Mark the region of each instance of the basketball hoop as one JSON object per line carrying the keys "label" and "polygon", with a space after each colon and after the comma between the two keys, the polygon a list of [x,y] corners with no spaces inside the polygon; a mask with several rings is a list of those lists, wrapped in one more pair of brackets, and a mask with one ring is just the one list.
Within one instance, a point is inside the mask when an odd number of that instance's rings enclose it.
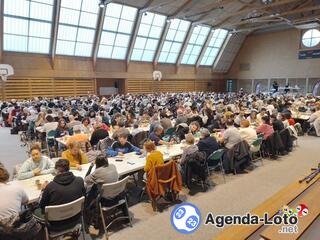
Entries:
{"label": "basketball hoop", "polygon": [[1,75],[1,80],[6,81],[7,81],[7,75]]}
{"label": "basketball hoop", "polygon": [[14,74],[14,71],[12,66],[7,64],[0,64],[0,74],[1,80],[6,81],[8,76],[10,76]]}

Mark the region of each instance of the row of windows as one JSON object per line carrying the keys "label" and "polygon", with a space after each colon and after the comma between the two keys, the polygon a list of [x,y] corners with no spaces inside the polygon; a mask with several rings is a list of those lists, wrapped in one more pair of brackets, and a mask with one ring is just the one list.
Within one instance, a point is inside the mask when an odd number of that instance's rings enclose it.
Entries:
{"label": "row of windows", "polygon": [[[203,48],[205,49],[200,65],[212,65],[228,33],[226,30],[218,29],[212,31],[208,26],[192,26],[190,22],[178,19],[168,21],[165,16],[148,12],[142,14],[130,58],[131,60],[152,62],[155,58],[156,51],[160,47],[160,52],[157,60],[162,63],[175,63],[178,57],[189,31],[191,32],[187,41],[187,46],[181,60],[181,64],[195,64],[198,59]],[[50,53],[50,43],[52,27],[54,0],[4,0],[4,50],[9,51],[37,53],[46,54]],[[88,57],[92,56],[99,13],[98,0],[61,0],[61,4],[59,16],[56,50],[56,54]],[[135,21],[139,17],[137,8],[111,3],[107,5],[97,56],[99,58],[126,59]],[[162,46],[158,45],[166,25],[166,34]]]}

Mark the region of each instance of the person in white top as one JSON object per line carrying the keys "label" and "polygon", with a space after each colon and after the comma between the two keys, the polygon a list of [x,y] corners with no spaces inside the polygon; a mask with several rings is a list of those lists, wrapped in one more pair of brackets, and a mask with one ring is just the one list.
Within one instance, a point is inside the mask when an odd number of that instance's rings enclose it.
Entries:
{"label": "person in white top", "polygon": [[240,123],[240,130],[239,128],[240,135],[242,139],[243,140],[244,140],[250,145],[250,149],[251,151],[255,151],[256,149],[256,147],[252,146],[252,143],[257,139],[257,135],[255,130],[254,129],[250,127],[250,124],[248,120],[242,120]]}
{"label": "person in white top", "polygon": [[0,166],[0,190],[1,194],[0,209],[0,219],[2,220],[7,219],[11,217],[15,214],[19,214],[21,211],[21,206],[27,204],[29,200],[28,197],[25,192],[20,186],[13,183],[8,183],[10,177],[8,171],[2,166]]}
{"label": "person in white top", "polygon": [[53,117],[51,116],[53,115],[47,115],[46,118],[47,123],[44,124],[44,128],[43,128],[47,135],[49,135],[47,134],[51,131],[55,131],[56,130],[58,126],[58,122],[55,122]]}

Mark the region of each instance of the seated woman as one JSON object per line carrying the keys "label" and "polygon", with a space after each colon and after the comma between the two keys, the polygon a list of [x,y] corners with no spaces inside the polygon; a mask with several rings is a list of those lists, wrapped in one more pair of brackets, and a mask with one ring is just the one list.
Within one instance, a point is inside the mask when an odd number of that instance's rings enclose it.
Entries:
{"label": "seated woman", "polygon": [[262,123],[256,130],[257,134],[262,133],[264,134],[264,140],[266,140],[274,131],[273,127],[270,124],[270,120],[269,116],[263,116],[262,119]]}
{"label": "seated woman", "polygon": [[[85,178],[84,181],[86,185],[87,191],[88,193],[94,184],[98,184],[111,183],[118,181],[119,176],[116,168],[115,165],[111,164],[108,163],[108,158],[103,155],[99,155],[94,162],[92,162],[89,168]],[[91,170],[95,164],[95,170],[91,174]]]}
{"label": "seated woman", "polygon": [[102,128],[98,128],[94,130],[91,136],[90,142],[91,146],[93,146],[97,145],[99,141],[109,136],[109,135],[108,131]]}
{"label": "seated woman", "polygon": [[89,134],[91,135],[94,130],[91,124],[90,123],[90,119],[86,117],[87,118],[83,118],[82,121],[82,132],[85,134],[89,135]]}
{"label": "seated woman", "polygon": [[34,177],[35,176],[53,173],[54,171],[54,163],[47,157],[42,155],[40,145],[36,144],[31,147],[31,158],[28,159],[23,163],[18,172],[17,177],[20,180]]}
{"label": "seated woman", "polygon": [[242,139],[243,140],[244,140],[250,145],[250,149],[253,151],[257,150],[253,148],[252,143],[257,139],[257,135],[255,130],[254,129],[250,127],[250,124],[248,120],[242,120],[240,123],[240,127],[239,132]]}
{"label": "seated woman", "polygon": [[193,144],[195,143],[195,139],[191,132],[185,135],[186,147],[184,147],[182,155],[180,160],[180,164],[183,165],[186,159],[186,156],[195,152],[199,150],[197,145]]}
{"label": "seated woman", "polygon": [[55,131],[55,138],[59,138],[64,136],[69,135],[69,131],[68,130],[67,125],[64,119],[59,119],[58,121],[58,125]]}
{"label": "seated woman", "polygon": [[70,167],[76,168],[77,170],[81,170],[81,165],[84,164],[88,163],[88,158],[85,153],[81,150],[81,144],[78,142],[70,142],[68,145],[68,150],[62,152],[62,159],[65,159],[69,161]]}
{"label": "seated woman", "polygon": [[191,122],[189,126],[190,132],[192,134],[196,137],[200,137],[200,131],[199,133],[200,129],[200,124],[196,121],[192,121],[194,122]]}
{"label": "seated woman", "polygon": [[[33,224],[36,222],[34,218],[28,219],[28,223],[24,222],[19,216],[22,210],[22,206],[27,205],[29,200],[27,195],[23,188],[17,184],[8,184],[9,178],[10,176],[7,170],[0,164],[0,190],[1,194],[0,215],[0,224],[1,228],[6,228],[8,233],[4,233],[0,230],[0,239],[41,239],[36,236],[42,227],[38,224]],[[23,225],[23,227],[19,227]]]}
{"label": "seated woman", "polygon": [[133,145],[129,142],[127,141],[128,137],[127,133],[123,132],[121,132],[118,136],[118,140],[117,140],[108,148],[107,152],[108,156],[113,157],[119,155],[121,156],[127,153],[134,152],[139,153],[137,154],[141,153],[141,149]]}
{"label": "seated woman", "polygon": [[148,173],[153,167],[164,164],[163,154],[160,151],[156,150],[156,146],[155,143],[149,140],[145,142],[144,147],[145,151],[147,152],[146,163],[144,167],[145,174],[146,173]]}
{"label": "seated woman", "polygon": [[250,114],[251,115],[247,117],[248,122],[249,120],[250,125],[258,125],[257,114],[256,110],[252,110]]}
{"label": "seated woman", "polygon": [[102,128],[106,130],[107,131],[109,131],[109,126],[104,123],[103,124],[102,118],[101,116],[97,116],[95,120],[94,129]]}

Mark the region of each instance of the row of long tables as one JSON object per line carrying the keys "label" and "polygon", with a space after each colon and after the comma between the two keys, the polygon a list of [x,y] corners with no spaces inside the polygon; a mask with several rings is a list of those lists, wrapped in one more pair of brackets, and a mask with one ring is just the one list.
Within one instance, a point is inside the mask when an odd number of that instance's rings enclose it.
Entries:
{"label": "row of long tables", "polygon": [[[117,170],[120,177],[123,176],[128,175],[143,169],[145,165],[146,161],[145,155],[138,155],[135,153],[128,153],[122,157],[118,156],[110,158],[108,158],[109,163],[115,165]],[[36,182],[38,180],[42,183],[46,181],[52,181],[54,177],[51,173],[47,175],[42,175],[34,177],[29,179],[21,180],[16,180],[9,183],[12,184],[16,184],[21,186],[26,192],[30,203],[38,200],[40,193],[40,189],[38,189]],[[157,150],[161,151],[164,155],[164,160],[167,161],[182,154],[183,150],[183,144],[176,144],[168,146],[158,146]],[[83,168],[80,170],[71,170],[75,176],[78,176],[84,178],[91,164],[85,164],[80,166]],[[122,161],[115,161],[120,160]]]}

